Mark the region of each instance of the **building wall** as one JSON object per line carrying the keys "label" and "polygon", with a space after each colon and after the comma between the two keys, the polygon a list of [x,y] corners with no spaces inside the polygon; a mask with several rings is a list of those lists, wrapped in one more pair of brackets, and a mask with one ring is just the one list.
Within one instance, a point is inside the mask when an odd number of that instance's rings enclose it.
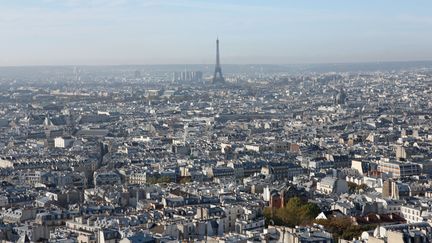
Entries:
{"label": "building wall", "polygon": [[403,243],[405,242],[403,238],[403,233],[392,231],[387,231],[387,242],[396,243]]}
{"label": "building wall", "polygon": [[407,206],[401,206],[401,214],[405,219],[407,222],[408,223],[422,222],[423,220],[422,213],[422,209],[420,208],[411,207]]}

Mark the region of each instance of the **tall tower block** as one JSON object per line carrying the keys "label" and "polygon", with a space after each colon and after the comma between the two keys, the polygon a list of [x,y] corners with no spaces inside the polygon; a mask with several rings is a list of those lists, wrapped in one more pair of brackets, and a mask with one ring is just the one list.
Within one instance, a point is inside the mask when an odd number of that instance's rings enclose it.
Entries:
{"label": "tall tower block", "polygon": [[220,64],[220,60],[219,45],[219,41],[217,38],[216,43],[216,63],[215,70],[212,83],[214,84],[219,83],[225,83],[225,79],[223,78],[222,71]]}

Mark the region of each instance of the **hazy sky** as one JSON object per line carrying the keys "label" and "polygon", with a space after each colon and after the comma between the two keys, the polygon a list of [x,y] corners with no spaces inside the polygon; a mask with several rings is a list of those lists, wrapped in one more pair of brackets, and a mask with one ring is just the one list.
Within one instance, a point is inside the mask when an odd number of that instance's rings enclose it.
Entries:
{"label": "hazy sky", "polygon": [[215,39],[218,35],[221,41],[221,63],[272,63],[276,64],[381,61],[410,60],[432,60],[432,1],[400,0],[199,0],[0,0],[0,65],[48,65],[79,64],[173,64],[192,63],[199,64],[214,63]]}

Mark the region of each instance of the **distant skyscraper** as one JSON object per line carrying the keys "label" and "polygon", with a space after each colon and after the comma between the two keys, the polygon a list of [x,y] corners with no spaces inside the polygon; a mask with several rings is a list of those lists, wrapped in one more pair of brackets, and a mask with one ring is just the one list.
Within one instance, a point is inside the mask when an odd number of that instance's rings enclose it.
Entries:
{"label": "distant skyscraper", "polygon": [[220,63],[219,45],[219,41],[217,38],[216,43],[216,63],[215,70],[213,78],[213,83],[224,83],[225,81],[223,77],[221,68]]}
{"label": "distant skyscraper", "polygon": [[192,80],[195,81],[201,81],[203,76],[203,73],[200,71],[194,71],[196,72],[192,72]]}
{"label": "distant skyscraper", "polygon": [[202,81],[203,75],[204,74],[200,71],[185,71],[183,72],[174,72],[173,75],[172,81],[187,81],[185,82],[194,81]]}

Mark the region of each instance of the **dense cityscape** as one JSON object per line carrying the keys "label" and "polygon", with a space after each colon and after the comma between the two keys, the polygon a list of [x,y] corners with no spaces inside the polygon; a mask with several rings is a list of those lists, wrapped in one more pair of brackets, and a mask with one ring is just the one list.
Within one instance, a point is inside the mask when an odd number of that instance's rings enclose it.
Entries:
{"label": "dense cityscape", "polygon": [[432,62],[298,66],[276,65],[224,65],[220,63],[219,44],[217,40],[216,65],[92,66],[20,67],[1,67],[0,114],[0,169],[1,179],[0,202],[0,239],[4,242],[219,242],[429,242],[432,237],[432,119]]}
{"label": "dense cityscape", "polygon": [[432,243],[432,0],[375,0],[350,1],[342,0],[217,0],[32,0],[0,1],[0,243]]}

